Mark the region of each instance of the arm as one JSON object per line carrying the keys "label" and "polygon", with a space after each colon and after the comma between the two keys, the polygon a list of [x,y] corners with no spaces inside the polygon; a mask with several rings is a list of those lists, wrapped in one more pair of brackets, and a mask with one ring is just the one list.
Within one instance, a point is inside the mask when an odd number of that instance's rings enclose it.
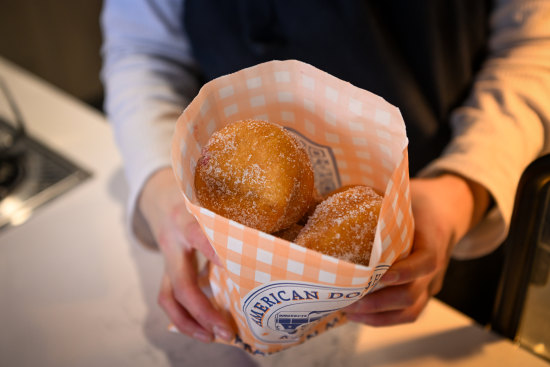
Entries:
{"label": "arm", "polygon": [[550,2],[534,0],[498,0],[491,18],[490,54],[478,75],[468,100],[452,114],[451,119],[454,137],[442,156],[423,171],[421,176],[432,176],[444,172],[452,172],[478,183],[489,191],[495,205],[479,225],[473,228],[453,248],[453,256],[460,258],[470,258],[482,256],[494,250],[506,237],[513,207],[516,188],[521,174],[528,164],[550,147],[550,60]]}
{"label": "arm", "polygon": [[130,188],[129,213],[135,213],[137,198],[146,180],[158,169],[170,166],[170,142],[176,119],[198,90],[199,86],[189,44],[180,29],[180,16],[183,5],[181,1],[123,0],[107,0],[104,5],[101,21],[104,36],[102,77],[105,87],[105,108],[110,121],[113,125],[116,140],[124,160],[126,174]]}
{"label": "arm", "polygon": [[190,47],[181,28],[183,2],[175,0],[107,0],[104,5],[102,16],[102,25],[104,33],[104,65],[102,76],[106,89],[106,111],[113,125],[117,142],[125,163],[126,175],[130,186],[129,209],[133,229],[139,238],[160,249],[164,257],[165,271],[159,294],[159,303],[171,320],[180,331],[205,342],[211,341],[214,334],[226,340],[231,338],[231,326],[212,305],[201,291],[197,283],[196,251],[200,252],[216,264],[217,259],[212,248],[193,217],[188,213],[170,167],[170,144],[175,123],[181,112],[198,90],[197,71],[191,55]]}
{"label": "arm", "polygon": [[[451,115],[454,137],[442,156],[423,171],[420,178],[411,180],[411,197],[415,228],[413,248],[409,257],[395,263],[381,280],[387,287],[367,296],[348,309],[350,319],[372,325],[386,325],[414,321],[424,308],[430,296],[439,292],[450,254],[464,258],[482,256],[497,247],[505,237],[510,219],[517,182],[525,167],[549,146],[550,103],[550,3],[543,1],[499,0],[491,19],[490,54],[478,76],[468,100]],[[496,205],[486,214],[491,196]]]}

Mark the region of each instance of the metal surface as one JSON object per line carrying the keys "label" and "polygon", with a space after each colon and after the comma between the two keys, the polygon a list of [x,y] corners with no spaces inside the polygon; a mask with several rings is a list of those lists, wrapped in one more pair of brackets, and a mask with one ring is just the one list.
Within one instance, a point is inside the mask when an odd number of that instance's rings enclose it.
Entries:
{"label": "metal surface", "polygon": [[534,260],[531,269],[531,275],[516,339],[525,347],[550,361],[550,284],[549,280],[550,264],[550,188],[547,188],[546,193],[545,207],[542,221],[537,228],[538,241],[534,256]]}
{"label": "metal surface", "polygon": [[90,174],[55,152],[26,134],[24,119],[6,83],[0,77],[0,230],[12,225],[18,225],[26,221],[37,208],[59,196],[90,176]]}
{"label": "metal surface", "polygon": [[[89,173],[29,136],[25,136],[20,139],[17,160],[19,164],[17,168],[19,177],[15,186],[6,188],[6,195],[0,202],[0,229],[20,224],[26,221],[36,209],[54,199],[91,176]],[[0,126],[6,122],[0,121]]]}
{"label": "metal surface", "polygon": [[518,342],[522,346],[537,355],[550,361],[550,285],[549,280],[550,260],[550,154],[538,159],[528,166],[523,174],[519,183],[508,237],[505,243],[506,257],[505,261],[491,325],[496,332]]}

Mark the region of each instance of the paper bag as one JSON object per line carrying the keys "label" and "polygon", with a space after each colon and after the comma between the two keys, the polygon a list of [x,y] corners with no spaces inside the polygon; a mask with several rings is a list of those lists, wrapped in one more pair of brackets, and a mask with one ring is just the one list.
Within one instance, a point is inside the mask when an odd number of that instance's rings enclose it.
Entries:
{"label": "paper bag", "polygon": [[[208,82],[177,121],[172,147],[173,168],[188,209],[196,218],[221,260],[223,267],[208,266],[207,275],[214,302],[234,323],[238,335],[233,343],[255,354],[269,354],[298,344],[346,321],[344,315],[338,310],[358,300],[374,288],[379,279],[395,260],[408,254],[412,243],[413,225],[410,203],[406,131],[399,110],[379,97],[299,61],[270,61]],[[202,149],[213,132],[232,122],[251,118],[265,120],[281,125],[295,133],[305,145],[315,172],[315,186],[322,195],[343,185],[364,184],[373,187],[384,195],[369,266],[357,265],[318,253],[222,217],[200,206],[194,194],[194,169]]]}

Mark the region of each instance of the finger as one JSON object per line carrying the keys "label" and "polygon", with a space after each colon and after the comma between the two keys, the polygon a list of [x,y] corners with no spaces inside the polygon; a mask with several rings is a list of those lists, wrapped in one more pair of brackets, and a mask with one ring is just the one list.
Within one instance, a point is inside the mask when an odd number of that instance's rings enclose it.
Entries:
{"label": "finger", "polygon": [[217,310],[215,310],[211,303],[202,291],[198,285],[198,276],[196,262],[195,249],[190,249],[182,248],[178,239],[179,231],[167,231],[161,238],[159,242],[163,242],[162,246],[166,269],[170,280],[174,298],[177,303],[187,311],[196,322],[211,333],[215,334],[222,339],[230,341],[233,335],[232,330],[229,324]]}
{"label": "finger", "polygon": [[193,218],[191,222],[187,223],[184,230],[185,241],[189,244],[189,246],[196,249],[201,253],[209,260],[213,263],[219,266],[223,266],[213,247],[195,219]]}
{"label": "finger", "polygon": [[405,309],[414,305],[423,292],[426,292],[430,280],[425,277],[414,282],[404,285],[390,286],[369,294],[343,310],[349,313],[359,313],[357,314],[375,313]]}
{"label": "finger", "polygon": [[180,332],[206,343],[211,342],[213,338],[212,334],[197,323],[189,314],[186,310],[177,303],[173,296],[173,290],[168,276],[165,274],[162,280],[161,287],[158,298],[158,303],[165,312],[171,321]]}
{"label": "finger", "polygon": [[443,286],[444,280],[445,279],[446,267],[445,268],[436,274],[431,282],[429,286],[429,289],[430,295],[435,295],[440,292]]}
{"label": "finger", "polygon": [[194,252],[185,252],[179,255],[179,266],[167,265],[169,275],[172,283],[173,293],[176,300],[202,327],[224,340],[229,341],[232,339],[233,335],[232,329],[229,323],[224,318],[219,311],[216,310],[198,285],[198,276],[195,264],[195,256]]}
{"label": "finger", "polygon": [[178,242],[184,244],[188,250],[193,248],[198,250],[201,253],[209,260],[213,263],[219,266],[222,266],[221,262],[214,249],[200,227],[197,220],[193,217],[184,204],[181,204],[176,207],[172,213],[172,218],[177,225],[177,228],[181,228],[181,231],[178,231],[177,236]]}
{"label": "finger", "polygon": [[359,322],[371,326],[388,326],[406,323],[410,323],[416,321],[416,320],[424,309],[429,299],[428,293],[424,292],[412,306],[401,310],[381,312],[372,314],[350,314],[346,317],[352,321]]}
{"label": "finger", "polygon": [[415,236],[415,238],[412,251],[409,256],[403,259],[396,261],[384,275],[379,282],[384,285],[396,285],[408,283],[418,278],[431,274],[436,270],[437,264],[436,254],[427,245],[426,241]]}

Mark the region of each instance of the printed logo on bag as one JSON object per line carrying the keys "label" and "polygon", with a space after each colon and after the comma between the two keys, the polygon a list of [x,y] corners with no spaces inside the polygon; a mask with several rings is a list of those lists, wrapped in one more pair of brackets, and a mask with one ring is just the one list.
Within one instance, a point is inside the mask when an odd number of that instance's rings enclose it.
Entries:
{"label": "printed logo on bag", "polygon": [[377,269],[366,287],[354,288],[326,286],[307,282],[285,281],[271,282],[258,287],[250,292],[244,299],[242,309],[250,329],[256,338],[266,343],[293,343],[299,341],[304,335],[308,335],[323,317],[329,317],[338,310],[360,299],[373,288],[385,269]]}
{"label": "printed logo on bag", "polygon": [[310,140],[295,130],[287,127],[284,128],[293,133],[304,145],[311,162],[314,173],[314,180],[316,188],[320,194],[326,194],[340,187],[341,186],[341,182],[337,168],[336,161],[332,151],[331,147],[318,144]]}

